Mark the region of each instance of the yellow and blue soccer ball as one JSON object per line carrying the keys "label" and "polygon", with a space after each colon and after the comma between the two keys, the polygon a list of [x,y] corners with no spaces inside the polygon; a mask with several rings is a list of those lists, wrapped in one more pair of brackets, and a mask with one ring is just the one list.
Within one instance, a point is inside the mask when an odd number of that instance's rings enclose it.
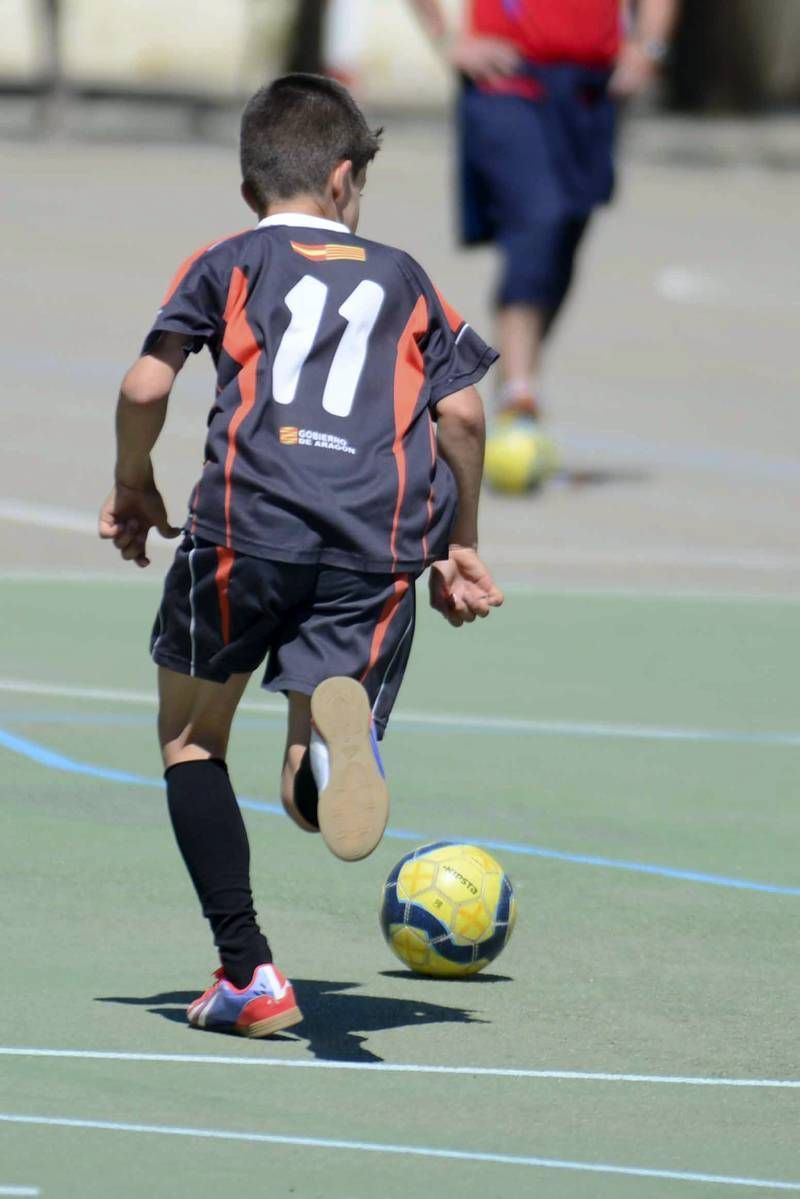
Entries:
{"label": "yellow and blue soccer ball", "polygon": [[511,882],[500,864],[482,848],[467,844],[438,842],[414,850],[399,861],[385,882],[380,913],[380,923],[386,941],[397,957],[416,973],[444,977],[457,977],[477,973],[498,956],[510,937],[516,920],[516,902]]}
{"label": "yellow and blue soccer ball", "polygon": [[519,494],[529,491],[542,483],[558,469],[558,452],[552,440],[542,433],[537,423],[529,419],[510,418],[501,420],[486,440],[484,476],[491,489],[504,493]]}

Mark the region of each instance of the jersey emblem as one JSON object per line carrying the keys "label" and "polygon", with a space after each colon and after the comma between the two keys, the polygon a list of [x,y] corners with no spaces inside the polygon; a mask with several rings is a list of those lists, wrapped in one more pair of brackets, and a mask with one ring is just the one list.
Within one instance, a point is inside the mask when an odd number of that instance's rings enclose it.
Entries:
{"label": "jersey emblem", "polygon": [[279,439],[281,445],[285,445],[309,447],[353,455],[357,453],[356,448],[344,437],[312,429],[285,426],[279,428]]}
{"label": "jersey emblem", "polygon": [[291,240],[291,247],[297,253],[312,261],[318,262],[349,261],[365,262],[367,258],[366,250],[362,247],[352,246],[344,244],[327,244],[323,245],[303,244]]}

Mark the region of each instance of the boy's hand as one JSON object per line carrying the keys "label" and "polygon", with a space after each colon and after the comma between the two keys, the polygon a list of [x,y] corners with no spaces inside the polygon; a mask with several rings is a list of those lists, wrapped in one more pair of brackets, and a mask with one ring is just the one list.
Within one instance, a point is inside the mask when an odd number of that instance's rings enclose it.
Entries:
{"label": "boy's hand", "polygon": [[434,563],[431,567],[429,581],[431,606],[438,611],[455,627],[474,621],[476,617],[486,617],[492,608],[501,606],[505,597],[474,549],[455,545],[450,547],[449,559]]}
{"label": "boy's hand", "polygon": [[645,91],[657,76],[657,65],[642,46],[634,41],[627,41],[621,50],[609,84],[611,94],[621,99],[633,97]]}
{"label": "boy's hand", "polygon": [[448,56],[451,65],[461,72],[477,82],[484,81],[490,82],[513,75],[518,69],[521,62],[521,55],[512,43],[496,37],[463,35],[457,39]]}
{"label": "boy's hand", "polygon": [[150,561],[146,554],[146,541],[150,529],[155,527],[162,537],[173,538],[178,536],[181,530],[170,525],[163,500],[153,481],[138,488],[133,488],[117,482],[100,509],[98,531],[101,539],[112,540],[124,560],[133,560],[141,568],[148,566]]}

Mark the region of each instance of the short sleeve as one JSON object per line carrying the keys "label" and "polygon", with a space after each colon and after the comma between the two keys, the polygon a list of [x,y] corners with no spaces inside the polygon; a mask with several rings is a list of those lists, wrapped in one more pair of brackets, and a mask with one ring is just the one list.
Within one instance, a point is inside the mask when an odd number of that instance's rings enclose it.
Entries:
{"label": "short sleeve", "polygon": [[153,325],[145,339],[141,352],[145,355],[152,347],[161,333],[186,334],[186,350],[196,353],[206,345],[213,345],[220,339],[223,323],[224,300],[208,251],[209,247],[204,247],[184,262],[173,277]]}
{"label": "short sleeve", "polygon": [[429,314],[428,330],[422,346],[425,370],[430,390],[430,404],[434,406],[445,397],[479,382],[499,356],[446,301],[432,285],[427,295]]}

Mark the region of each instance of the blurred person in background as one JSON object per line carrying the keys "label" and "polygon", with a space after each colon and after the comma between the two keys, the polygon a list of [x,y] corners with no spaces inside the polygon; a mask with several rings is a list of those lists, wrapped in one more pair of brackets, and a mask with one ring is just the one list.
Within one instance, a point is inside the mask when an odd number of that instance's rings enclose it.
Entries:
{"label": "blurred person in background", "polygon": [[496,343],[501,352],[500,421],[515,419],[537,422],[541,416],[540,381],[543,344],[570,289],[577,251],[595,207],[609,202],[613,191],[615,126],[618,102],[646,91],[653,81],[667,52],[680,0],[479,0],[468,0],[462,29],[450,31],[441,0],[410,0],[425,29],[462,81],[457,108],[461,239],[466,246],[490,242],[499,247],[502,263],[496,296],[497,318]]}
{"label": "blurred person in background", "polygon": [[327,75],[339,81],[357,94],[360,89],[362,60],[366,47],[371,16],[369,0],[298,0],[288,40],[289,50],[286,60],[287,71],[304,71]]}

